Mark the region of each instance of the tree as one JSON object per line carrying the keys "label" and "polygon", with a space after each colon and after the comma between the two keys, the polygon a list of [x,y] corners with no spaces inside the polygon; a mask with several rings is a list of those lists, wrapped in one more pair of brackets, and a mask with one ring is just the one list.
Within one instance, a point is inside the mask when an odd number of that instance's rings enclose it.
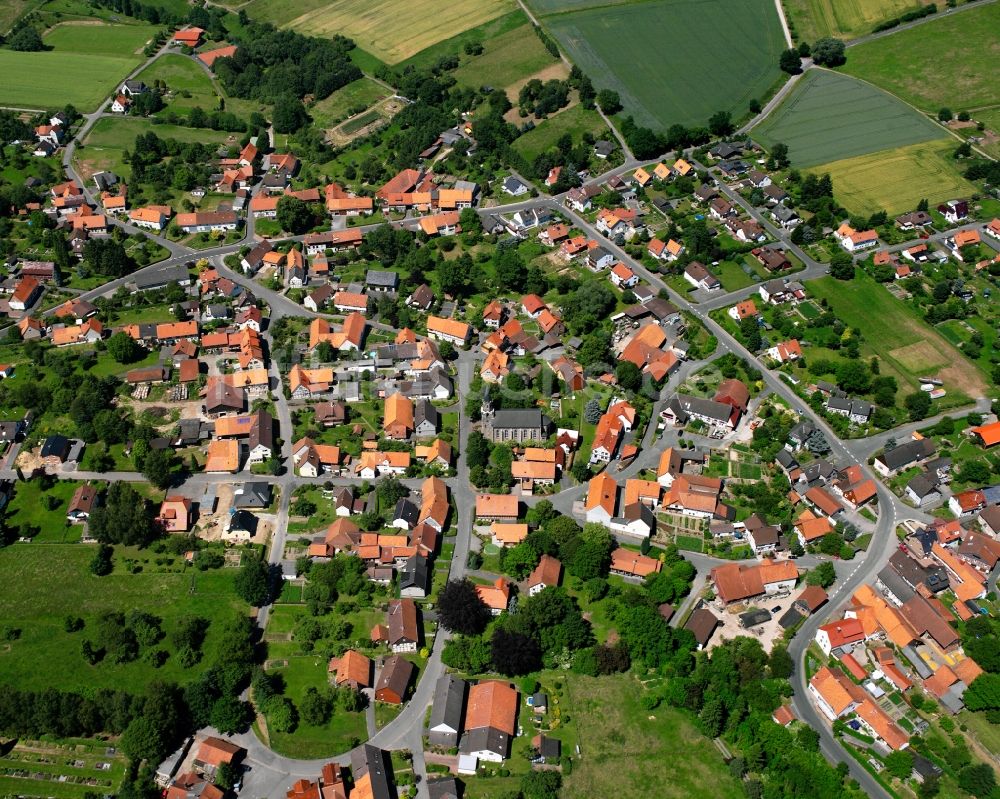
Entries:
{"label": "tree", "polygon": [[984,799],[992,794],[996,786],[996,780],[994,772],[990,765],[983,763],[979,763],[963,767],[958,775],[958,783],[961,788],[979,799]]}
{"label": "tree", "polygon": [[850,280],[854,278],[855,274],[855,269],[852,257],[847,253],[838,251],[830,258],[830,272],[831,276],[839,280]]}
{"label": "tree", "polygon": [[133,545],[142,547],[147,545],[159,534],[150,507],[144,498],[129,484],[122,482],[111,483],[104,505],[94,508],[91,513],[89,521],[90,532],[100,543]]}
{"label": "tree", "polygon": [[732,133],[734,129],[730,112],[724,110],[720,110],[711,116],[708,121],[708,126],[711,133],[715,136],[721,137],[726,136]]}
{"label": "tree", "polygon": [[607,89],[603,89],[597,93],[596,101],[601,110],[607,115],[613,115],[619,112],[622,108],[620,96],[617,92]]}
{"label": "tree", "polygon": [[172,458],[170,450],[162,449],[155,449],[150,451],[143,461],[142,468],[143,475],[155,486],[163,491],[173,483],[173,476],[171,470]]}
{"label": "tree", "polygon": [[532,770],[523,776],[520,783],[520,789],[523,799],[558,799],[561,782],[561,775],[558,771],[546,770],[536,771]]}
{"label": "tree", "polygon": [[308,120],[308,116],[300,100],[291,95],[283,95],[276,100],[272,117],[272,123],[276,133],[293,133],[303,126]]}
{"label": "tree", "polygon": [[282,229],[297,235],[305,233],[312,226],[314,218],[309,206],[303,201],[296,197],[289,195],[285,195],[279,198],[276,209],[276,219]]}
{"label": "tree", "polygon": [[749,316],[741,320],[740,325],[740,332],[745,346],[751,353],[756,352],[762,347],[762,340],[759,325],[756,316]]}
{"label": "tree", "polygon": [[145,354],[143,348],[129,335],[123,331],[119,331],[111,336],[106,343],[108,352],[117,363],[124,364],[129,364],[141,359]]}
{"label": "tree", "polygon": [[478,635],[484,631],[491,618],[490,610],[481,599],[473,583],[467,579],[461,580],[450,580],[441,592],[438,603],[438,615],[441,625],[447,630],[468,635]]}
{"label": "tree", "polygon": [[786,49],[781,54],[779,61],[779,66],[781,70],[789,74],[797,74],[801,72],[801,58],[798,51],[794,49]]}
{"label": "tree", "polygon": [[583,409],[584,420],[589,424],[596,424],[600,419],[603,413],[599,399],[595,397],[588,400]]}
{"label": "tree", "polygon": [[27,24],[24,24],[9,35],[6,41],[7,47],[12,50],[26,52],[35,52],[45,50],[46,48],[40,35],[35,28]]}
{"label": "tree", "polygon": [[234,696],[223,696],[213,703],[210,717],[211,725],[225,734],[233,734],[246,731],[253,721],[255,716],[253,708],[250,704]]}
{"label": "tree", "polygon": [[[992,710],[1000,709],[1000,675],[992,673],[984,673],[977,677],[968,688],[963,696],[963,700],[968,708],[973,711]],[[990,645],[995,647],[996,638],[988,638]]]}
{"label": "tree", "polygon": [[581,541],[566,568],[569,572],[583,581],[597,577],[606,577],[609,568],[614,541],[607,528],[600,524],[592,523],[586,525],[580,537]]}
{"label": "tree", "polygon": [[830,37],[826,37],[816,41],[812,47],[812,57],[815,63],[822,66],[833,67],[843,65],[846,61],[846,49],[843,41]]}
{"label": "tree", "polygon": [[308,686],[299,706],[302,719],[305,723],[314,726],[322,726],[328,722],[332,714],[333,704],[329,689],[325,688],[321,691],[314,686]]}
{"label": "tree", "polygon": [[624,389],[630,391],[637,391],[641,388],[643,379],[641,370],[633,363],[627,360],[623,360],[618,363],[615,372],[619,386]]}
{"label": "tree", "polygon": [[909,778],[913,769],[913,754],[908,750],[899,750],[891,753],[885,757],[884,762],[887,772],[900,780],[904,780]]}
{"label": "tree", "polygon": [[942,122],[947,122],[951,121],[953,117],[953,113],[948,107],[943,107],[938,111],[937,116],[938,120]]}
{"label": "tree", "polygon": [[265,711],[269,728],[281,732],[291,732],[296,728],[298,720],[297,710],[291,700],[286,697],[278,695],[271,698],[266,704]]}
{"label": "tree", "polygon": [[781,645],[775,645],[768,659],[768,668],[772,677],[778,679],[788,679],[791,675],[794,669],[794,663],[785,646]]}
{"label": "tree", "polygon": [[143,715],[135,718],[128,724],[120,740],[120,746],[127,756],[136,763],[146,760],[150,763],[158,763],[167,753],[161,729],[154,719]]}
{"label": "tree", "polygon": [[241,567],[234,580],[234,588],[238,596],[253,607],[261,607],[266,605],[270,592],[270,577],[268,565],[261,559],[251,556],[247,556],[246,561]]}
{"label": "tree", "polygon": [[107,544],[99,544],[90,563],[90,572],[96,576],[105,576],[111,574],[113,567],[113,563],[112,559],[113,553],[113,547]]}
{"label": "tree", "polygon": [[491,641],[491,657],[493,664],[497,671],[506,676],[514,676],[526,674],[539,670],[542,666],[541,649],[538,643],[527,635],[517,632],[508,631],[502,628],[496,628]]}
{"label": "tree", "polygon": [[390,477],[381,481],[376,488],[376,492],[380,503],[383,508],[395,507],[396,503],[409,495],[409,490],[399,480],[394,477]]}
{"label": "tree", "polygon": [[831,586],[836,579],[836,574],[832,561],[824,561],[809,572],[806,577],[806,581],[807,585],[818,586],[825,588]]}
{"label": "tree", "polygon": [[926,418],[931,406],[931,400],[928,392],[916,391],[906,396],[904,403],[909,415],[911,421],[917,421]]}

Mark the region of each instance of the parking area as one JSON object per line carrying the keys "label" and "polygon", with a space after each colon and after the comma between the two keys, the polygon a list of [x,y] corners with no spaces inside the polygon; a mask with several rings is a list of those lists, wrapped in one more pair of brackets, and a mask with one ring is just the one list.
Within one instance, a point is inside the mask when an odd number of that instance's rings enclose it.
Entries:
{"label": "parking area", "polygon": [[[764,598],[753,604],[738,603],[721,610],[716,604],[712,610],[721,622],[708,644],[708,649],[739,636],[747,636],[757,638],[765,650],[769,652],[775,641],[781,640],[784,631],[778,622],[793,603],[793,593],[784,595]],[[751,613],[757,617],[748,626],[744,626],[750,619],[745,617],[741,622],[741,616]]]}

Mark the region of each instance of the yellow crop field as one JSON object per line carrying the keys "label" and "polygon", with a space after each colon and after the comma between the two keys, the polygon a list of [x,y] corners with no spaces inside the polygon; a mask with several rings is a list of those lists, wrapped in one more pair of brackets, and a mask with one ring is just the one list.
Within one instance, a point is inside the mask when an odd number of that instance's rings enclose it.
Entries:
{"label": "yellow crop field", "polygon": [[797,34],[802,41],[812,42],[825,36],[832,36],[849,39],[871,32],[879,23],[928,4],[931,0],[784,0],[785,11]]}
{"label": "yellow crop field", "polygon": [[[515,0],[453,0],[445,4],[438,0],[335,0],[278,23],[301,32],[319,36],[331,36],[339,33],[354,40],[360,48],[390,64],[398,63],[431,46],[512,11],[515,7]],[[260,6],[270,4],[275,0],[256,0],[247,13],[260,15]],[[289,4],[281,3],[287,9]]]}
{"label": "yellow crop field", "polygon": [[927,199],[931,204],[972,194],[977,189],[959,173],[952,155],[959,142],[951,138],[919,143],[832,162],[811,168],[810,173],[830,173],[836,198],[852,213],[870,214],[882,209],[893,215],[914,209],[921,199]]}

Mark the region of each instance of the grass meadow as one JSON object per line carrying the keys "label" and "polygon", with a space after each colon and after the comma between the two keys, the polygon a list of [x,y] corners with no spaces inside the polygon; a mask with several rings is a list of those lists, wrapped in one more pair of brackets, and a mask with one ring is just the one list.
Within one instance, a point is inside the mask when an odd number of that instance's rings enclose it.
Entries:
{"label": "grass meadow", "polygon": [[411,66],[420,69],[427,69],[443,56],[458,55],[462,64],[474,57],[464,54],[464,46],[468,43],[478,43],[486,46],[493,40],[512,30],[519,28],[530,21],[524,12],[515,6],[515,9],[487,21],[475,27],[471,27],[429,46],[398,64],[397,68],[402,69]]}
{"label": "grass meadow", "polygon": [[941,107],[949,107],[955,112],[1000,104],[1000,86],[996,78],[996,64],[1000,54],[1000,5],[989,4],[948,17],[942,17],[898,33],[850,48],[843,71],[865,78],[924,110],[935,114]]}
{"label": "grass meadow", "polygon": [[538,37],[527,23],[483,43],[484,51],[481,55],[469,58],[453,74],[459,85],[477,88],[486,85],[498,88],[505,88],[524,80],[538,72],[559,63],[545,48]]}
{"label": "grass meadow", "polygon": [[[0,598],[0,615],[5,625],[21,629],[20,637],[0,648],[0,684],[16,685],[22,689],[54,688],[87,691],[105,687],[141,691],[153,679],[187,682],[199,676],[202,667],[183,668],[171,657],[159,669],[141,659],[124,665],[103,661],[91,667],[82,657],[81,644],[90,634],[89,628],[99,614],[108,610],[143,610],[162,618],[164,632],[169,636],[180,616],[191,614],[214,620],[225,618],[232,612],[248,610],[233,594],[234,568],[202,572],[182,567],[178,555],[171,566],[155,566],[152,552],[116,547],[114,574],[99,578],[90,574],[89,567],[95,548],[79,544],[17,544],[0,550],[0,570],[4,575],[5,588]],[[66,634],[63,624],[67,612],[83,617],[87,626],[80,632]],[[211,624],[203,650],[209,660],[218,640],[218,624]],[[138,573],[129,573],[122,561],[125,555],[137,561]]]}
{"label": "grass meadow", "polygon": [[332,127],[352,115],[386,98],[391,93],[383,86],[365,76],[348,84],[308,109],[316,125],[326,128]]}
{"label": "grass meadow", "polygon": [[[945,383],[946,389],[952,393],[958,391],[973,396],[984,396],[987,387],[982,375],[946,338],[922,319],[907,305],[894,297],[883,287],[859,271],[854,281],[841,281],[827,276],[806,283],[809,295],[819,300],[827,300],[831,311],[849,327],[863,330],[865,339],[860,352],[865,359],[877,355],[881,361],[883,373],[895,375],[899,381],[900,397],[919,388],[919,376],[938,375]],[[815,352],[811,358],[820,357]]]}
{"label": "grass meadow", "polygon": [[391,65],[404,60],[435,44],[510,12],[515,8],[515,0],[455,0],[446,4],[430,0],[304,0],[293,4],[277,0],[253,0],[245,9],[250,16],[317,36],[330,36],[338,33],[353,39],[360,48]]}
{"label": "grass meadow", "polygon": [[575,799],[602,799],[610,795],[623,799],[655,796],[659,799],[684,799],[710,796],[716,799],[735,799],[744,795],[739,782],[732,777],[721,756],[710,740],[701,734],[683,712],[663,704],[650,712],[641,705],[642,687],[631,673],[595,678],[566,673],[566,703],[578,733],[581,756],[575,760],[572,773],[564,777],[564,794]]}
{"label": "grass meadow", "polygon": [[819,174],[830,173],[833,183],[835,196],[849,211],[860,214],[869,214],[884,209],[891,215],[902,213],[913,209],[921,199],[927,199],[931,204],[975,193],[976,187],[961,175],[952,154],[958,142],[949,138],[919,143],[826,163],[808,170]]}
{"label": "grass meadow", "polygon": [[753,130],[754,137],[767,147],[779,141],[787,144],[792,164],[797,167],[808,167],[898,147],[946,137],[946,133],[939,125],[892,96],[870,84],[828,70],[810,70],[781,105]]}
{"label": "grass meadow", "polygon": [[831,36],[848,40],[869,33],[880,23],[923,5],[927,5],[932,0],[784,0],[783,4],[786,16],[800,41],[813,42],[822,37]]}
{"label": "grass meadow", "polygon": [[529,161],[555,146],[557,141],[565,134],[569,133],[576,141],[582,133],[589,132],[596,135],[607,129],[607,125],[596,111],[588,110],[578,104],[538,122],[535,128],[516,139],[512,147]]}

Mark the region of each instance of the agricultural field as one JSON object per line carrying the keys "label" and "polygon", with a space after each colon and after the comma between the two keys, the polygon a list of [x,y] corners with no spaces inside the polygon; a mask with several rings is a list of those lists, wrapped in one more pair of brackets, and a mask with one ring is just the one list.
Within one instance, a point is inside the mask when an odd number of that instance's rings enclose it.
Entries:
{"label": "agricultural field", "polygon": [[327,129],[389,96],[391,92],[380,84],[364,76],[348,84],[308,109],[316,125]]}
{"label": "agricultural field", "polygon": [[831,36],[847,40],[869,33],[880,23],[931,2],[931,0],[784,0],[783,4],[788,21],[799,41],[813,42],[822,37]]}
{"label": "agricultural field", "polygon": [[753,130],[753,134],[765,147],[781,141],[787,145],[792,164],[797,167],[807,167],[948,136],[940,126],[889,94],[867,83],[828,70],[810,70],[799,82],[786,100]]}
{"label": "agricultural field", "polygon": [[603,799],[610,794],[622,799],[656,796],[664,799],[711,796],[721,799],[735,799],[744,795],[739,782],[731,776],[718,750],[695,727],[683,712],[662,704],[653,711],[646,710],[641,703],[643,688],[631,674],[596,678],[563,673],[566,686],[565,705],[571,709],[574,724],[579,733],[579,746],[584,756],[575,761],[571,775],[564,776],[564,794],[575,799]]}
{"label": "agricultural field", "polygon": [[5,0],[0,5],[0,34],[6,34],[20,17],[29,10],[36,7],[41,4],[36,0]]}
{"label": "agricultural field", "polygon": [[941,377],[950,393],[958,391],[973,397],[985,396],[987,386],[980,371],[937,331],[916,315],[912,308],[894,297],[883,287],[860,272],[853,281],[840,281],[828,276],[806,283],[808,294],[818,300],[827,300],[831,311],[849,327],[862,329],[865,339],[860,350],[865,359],[877,354],[882,362],[882,373],[896,375],[900,388],[900,397],[919,388],[919,377],[929,375]]}
{"label": "agricultural field", "polygon": [[568,132],[576,140],[583,132],[589,132],[597,136],[608,129],[598,112],[585,109],[578,104],[559,112],[537,123],[536,127],[515,140],[514,147],[520,154],[530,161],[540,154],[555,146],[557,141]]}
{"label": "agricultural field", "polygon": [[597,88],[618,91],[626,114],[631,114],[639,124],[662,130],[673,124],[704,125],[714,112],[729,109],[737,119],[745,114],[751,100],[765,97],[783,81],[777,58],[786,45],[774,5],[770,0],[708,0],[699,3],[686,0],[654,0],[645,3],[604,6],[575,11],[578,4],[551,1],[538,6],[553,14],[540,20],[573,60],[593,81]]}
{"label": "agricultural field", "polygon": [[[463,63],[453,74],[459,85],[477,88],[486,85],[503,88],[522,83],[537,73],[550,67],[554,67],[554,73],[540,76],[544,79],[565,77],[569,72],[558,60],[549,53],[529,25],[525,24],[484,43],[484,52]],[[516,103],[516,93],[512,100]]]}
{"label": "agricultural field", "polygon": [[[153,679],[185,683],[201,675],[201,667],[184,668],[171,656],[158,668],[142,659],[123,664],[102,661],[96,667],[87,664],[80,649],[98,615],[105,611],[143,610],[163,619],[163,630],[169,636],[181,616],[196,615],[212,620],[204,646],[205,660],[210,660],[219,639],[218,621],[247,608],[233,594],[234,569],[196,571],[183,565],[181,556],[158,556],[147,550],[116,548],[114,574],[95,578],[88,569],[95,548],[83,544],[17,544],[0,550],[0,569],[4,573],[6,589],[0,597],[0,616],[6,626],[19,629],[21,635],[0,649],[0,682],[26,689],[55,688],[88,692],[102,687],[141,691]],[[68,611],[85,619],[85,627],[81,632],[67,633],[63,622]],[[137,572],[132,574],[122,561],[126,556],[135,560]],[[171,564],[155,565],[154,558],[170,558]]]}
{"label": "agricultural field", "polygon": [[[40,52],[18,52],[5,49],[0,50],[0,74],[7,76],[0,84],[0,105],[22,108],[60,108],[70,102],[83,112],[91,112],[142,59],[141,49],[157,30],[151,25],[108,25],[94,24],[62,24],[46,33],[43,40],[54,49]],[[67,76],[88,76],[85,80],[67,80]]]}
{"label": "agricultural field", "polygon": [[472,43],[486,45],[493,40],[512,30],[528,24],[529,20],[525,13],[515,5],[515,9],[475,27],[470,28],[426,48],[396,65],[397,69],[412,67],[419,69],[431,68],[443,56],[458,56],[462,63],[474,57],[464,54],[464,45]]}
{"label": "agricultural field", "polygon": [[305,33],[322,37],[341,34],[354,40],[360,48],[391,65],[402,61],[431,46],[514,10],[515,0],[458,0],[444,5],[430,0],[303,0],[294,4],[272,0],[253,0],[245,9],[250,16]]}
{"label": "agricultural field", "polygon": [[996,80],[996,62],[1000,52],[1000,43],[995,32],[1000,28],[1000,6],[989,4],[947,17],[943,17],[907,30],[851,48],[843,71],[869,80],[922,109],[935,114],[941,107],[950,107],[955,112],[1000,104],[1000,87]]}
{"label": "agricultural field", "polygon": [[860,214],[870,214],[884,208],[891,216],[914,209],[921,199],[927,199],[931,204],[975,193],[976,187],[960,175],[952,155],[957,143],[951,139],[941,139],[835,161],[817,166],[809,170],[818,174],[830,173],[836,197],[849,211]]}

